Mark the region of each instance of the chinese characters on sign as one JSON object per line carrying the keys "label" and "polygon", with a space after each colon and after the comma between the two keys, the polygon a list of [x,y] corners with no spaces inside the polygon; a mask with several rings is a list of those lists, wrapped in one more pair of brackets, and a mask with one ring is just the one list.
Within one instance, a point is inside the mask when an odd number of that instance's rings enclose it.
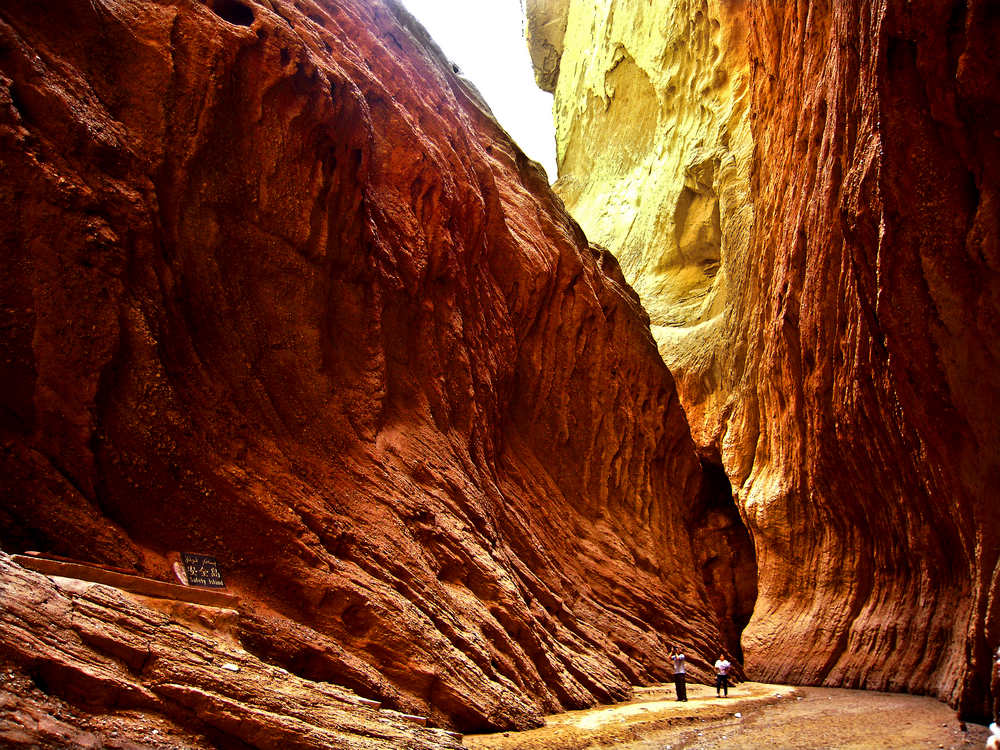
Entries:
{"label": "chinese characters on sign", "polygon": [[186,574],[188,584],[192,586],[201,586],[217,588],[224,588],[225,586],[215,558],[205,555],[182,552],[181,558]]}

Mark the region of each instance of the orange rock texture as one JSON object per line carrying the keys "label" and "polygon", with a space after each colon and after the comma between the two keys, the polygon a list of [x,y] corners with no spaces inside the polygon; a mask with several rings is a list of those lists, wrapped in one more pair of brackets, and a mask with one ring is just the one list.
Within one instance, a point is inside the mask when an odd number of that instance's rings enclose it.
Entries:
{"label": "orange rock texture", "polygon": [[[743,640],[748,670],[756,679],[932,692],[972,715],[989,715],[990,644],[1000,643],[1000,507],[994,487],[1000,461],[1000,434],[992,405],[999,403],[1000,199],[1000,72],[990,45],[1000,36],[1000,15],[990,2],[739,2],[671,0],[598,6],[537,0],[528,4],[541,38],[539,80],[549,89],[556,75],[556,110],[561,130],[559,191],[589,232],[623,223],[630,230],[599,237],[616,254],[651,313],[661,350],[677,378],[682,402],[703,455],[721,459],[756,547],[760,594]],[[739,203],[739,180],[722,203],[719,262],[699,318],[689,316],[674,290],[688,281],[675,270],[673,235],[641,234],[671,214],[660,203],[691,187],[691,171],[708,148],[739,177],[747,154],[747,199]],[[649,126],[635,138],[586,140],[606,127],[607,114],[630,104],[615,101],[613,84],[626,62],[634,59],[648,85]],[[690,46],[641,32],[667,17],[690,29]],[[599,155],[606,146],[615,153],[608,163],[573,172],[573,154]],[[672,154],[660,144],[679,140],[679,170],[672,178],[659,168]],[[640,197],[626,210],[606,211],[602,190],[627,202],[628,190]],[[702,132],[692,127],[719,109],[725,114]],[[690,54],[705,38],[717,45],[710,56]],[[702,81],[736,81],[732,90],[700,87]],[[752,147],[737,139],[748,117]]]}
{"label": "orange rock texture", "polygon": [[216,556],[230,588],[244,599],[238,638],[252,653],[309,680],[331,681],[448,727],[509,728],[538,724],[543,713],[624,697],[632,684],[668,677],[665,641],[686,643],[697,675],[738,630],[748,603],[727,590],[734,575],[720,542],[733,531],[717,509],[730,491],[705,478],[670,376],[657,353],[646,316],[611,255],[589,246],[534,164],[526,160],[403,7],[388,1],[112,0],[55,4],[13,0],[0,6],[0,317],[0,497],[0,541],[8,552],[34,548],[169,578],[169,554],[182,549]]}
{"label": "orange rock texture", "polygon": [[736,461],[745,517],[754,533],[760,564],[760,599],[743,644],[759,677],[933,692],[972,714],[987,715],[991,644],[1000,641],[999,507],[994,481],[1000,467],[1000,430],[991,405],[999,403],[1000,307],[1000,74],[992,47],[1000,34],[1000,15],[990,2],[877,3],[856,1],[841,3],[762,4],[752,9],[754,174],[753,303],[746,330],[751,340],[739,428],[745,461]]}
{"label": "orange rock texture", "polygon": [[243,650],[231,635],[237,612],[126,595],[116,589],[63,578],[50,579],[17,566],[7,554],[0,552],[0,626],[4,635],[0,641],[0,746],[6,749],[125,748],[287,748],[291,750],[373,750],[392,746],[419,749],[462,747],[459,740],[446,730],[422,727],[397,712],[382,710],[335,686],[301,678],[258,659]]}

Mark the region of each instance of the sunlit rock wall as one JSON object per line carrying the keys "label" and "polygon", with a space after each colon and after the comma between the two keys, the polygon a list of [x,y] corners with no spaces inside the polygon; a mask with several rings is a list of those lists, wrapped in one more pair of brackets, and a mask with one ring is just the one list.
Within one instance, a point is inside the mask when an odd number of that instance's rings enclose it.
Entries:
{"label": "sunlit rock wall", "polygon": [[[534,59],[547,61],[538,78],[550,81],[555,70],[555,115],[559,177],[555,188],[591,240],[612,250],[646,307],[660,351],[676,376],[692,429],[701,446],[716,441],[733,372],[732,301],[741,296],[753,212],[749,196],[752,143],[748,119],[749,77],[745,42],[747,29],[741,4],[697,1],[611,2],[528,0],[528,27],[547,31],[528,37]],[[552,39],[561,22],[566,25],[563,38]],[[551,62],[552,50],[564,50],[557,64]]]}
{"label": "sunlit rock wall", "polygon": [[526,17],[525,33],[538,87],[553,94],[558,78],[570,0],[535,0],[529,4],[529,12]]}
{"label": "sunlit rock wall", "polygon": [[612,248],[649,309],[661,351],[674,373],[703,456],[719,453],[756,546],[760,574],[758,603],[744,637],[748,668],[760,679],[935,692],[970,714],[987,714],[988,646],[999,639],[997,601],[998,511],[995,489],[1000,443],[993,405],[1000,402],[997,367],[1000,290],[998,252],[998,67],[989,48],[1000,32],[996,5],[984,2],[876,3],[856,0],[843,3],[570,3],[557,89],[556,116],[561,174],[558,189],[593,239]]}

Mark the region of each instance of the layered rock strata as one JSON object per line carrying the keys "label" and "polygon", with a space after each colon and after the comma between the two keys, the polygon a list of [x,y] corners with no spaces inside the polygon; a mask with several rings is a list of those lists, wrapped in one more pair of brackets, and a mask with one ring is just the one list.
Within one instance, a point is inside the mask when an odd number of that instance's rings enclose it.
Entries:
{"label": "layered rock strata", "polygon": [[[759,598],[743,642],[751,674],[761,679],[932,692],[972,715],[988,715],[989,647],[1000,639],[998,612],[998,508],[991,490],[1000,452],[1000,434],[990,409],[1000,396],[996,369],[1000,304],[998,70],[988,42],[1000,33],[1000,17],[988,2],[876,3],[855,0],[843,3],[663,2],[654,8],[570,2],[556,93],[562,195],[587,230],[613,225],[611,213],[621,215],[629,232],[609,229],[602,235],[656,319],[661,309],[676,331],[657,333],[703,453],[718,451],[754,540],[760,574]],[[699,308],[677,292],[693,276],[658,247],[681,248],[685,237],[721,237],[721,261]],[[721,171],[692,172],[690,153],[730,146],[735,208],[720,197],[718,213],[690,212]],[[701,216],[691,233],[662,217]],[[676,154],[671,164],[652,158],[661,144]],[[621,205],[605,199],[609,184],[619,186]],[[752,139],[733,139],[749,125]],[[581,153],[595,162],[581,171]],[[726,235],[727,214],[737,231]],[[689,123],[708,122],[703,133]]]}
{"label": "layered rock strata", "polygon": [[[0,644],[0,743],[5,747],[84,747],[287,748],[291,750],[352,749],[396,747],[419,748],[461,747],[461,742],[443,730],[420,727],[400,715],[365,704],[349,691],[324,683],[311,682],[264,663],[238,646],[232,634],[236,611],[124,595],[111,587],[63,578],[50,579],[20,567],[0,551],[0,628],[4,634]],[[52,704],[61,698],[70,703],[65,707]]]}
{"label": "layered rock strata", "polygon": [[716,529],[712,498],[671,379],[649,334],[647,317],[611,255],[592,247],[549,190],[540,168],[526,160],[405,10],[391,2],[93,0],[58,5],[15,0],[0,7],[0,233],[3,239],[0,540],[7,550],[38,549],[169,578],[169,555],[178,549],[214,555],[244,605],[237,636],[249,651],[309,681],[331,681],[446,726],[508,728],[538,724],[542,713],[625,697],[631,684],[666,678],[665,640],[679,640],[692,651],[696,676],[725,639],[732,617],[725,558],[700,538],[697,561],[691,535],[701,522]]}

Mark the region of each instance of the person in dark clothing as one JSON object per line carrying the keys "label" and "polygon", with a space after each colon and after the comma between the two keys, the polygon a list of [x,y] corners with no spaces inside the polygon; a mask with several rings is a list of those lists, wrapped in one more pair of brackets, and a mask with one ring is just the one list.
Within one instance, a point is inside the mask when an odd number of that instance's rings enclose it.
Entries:
{"label": "person in dark clothing", "polygon": [[685,656],[681,651],[679,646],[674,645],[669,648],[671,652],[670,656],[673,666],[673,677],[677,696],[676,701],[687,701],[686,688],[686,683]]}

